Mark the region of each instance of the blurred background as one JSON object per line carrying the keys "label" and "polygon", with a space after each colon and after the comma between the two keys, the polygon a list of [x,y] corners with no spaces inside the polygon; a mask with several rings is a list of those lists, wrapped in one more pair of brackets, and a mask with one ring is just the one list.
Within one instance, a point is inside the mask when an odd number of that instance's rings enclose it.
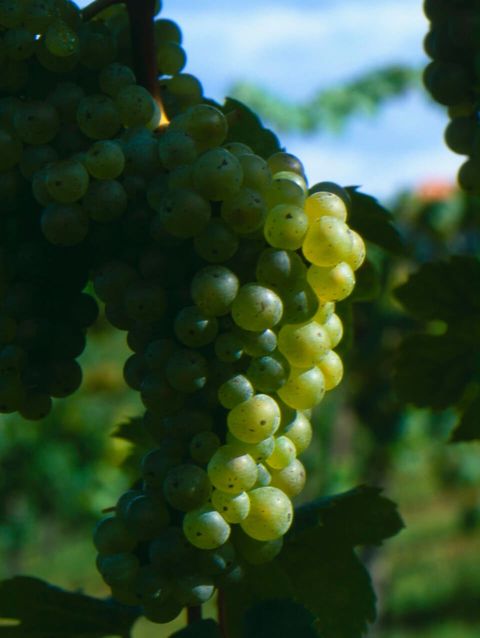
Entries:
{"label": "blurred background", "polygon": [[[399,340],[417,326],[394,301],[391,292],[419,263],[444,256],[458,247],[465,253],[478,251],[478,232],[474,228],[472,203],[456,190],[455,173],[461,161],[442,144],[446,117],[421,88],[421,71],[426,62],[421,43],[428,27],[418,0],[244,0],[240,3],[211,0],[164,0],[162,14],[180,23],[189,60],[185,70],[201,79],[207,95],[219,101],[227,94],[246,102],[278,133],[284,146],[303,160],[311,183],[323,180],[359,185],[390,208],[409,248],[407,257],[395,258],[377,249],[371,254],[380,282],[373,294],[358,294],[352,323],[342,345],[346,376],[340,388],[331,393],[315,414],[315,440],[305,457],[309,480],[301,500],[345,490],[362,483],[378,485],[398,504],[407,527],[396,539],[363,555],[376,583],[381,617],[368,636],[373,638],[479,638],[478,593],[480,589],[480,477],[479,446],[470,444],[445,445],[457,417],[450,411],[433,413],[399,404],[392,389],[392,363]],[[85,374],[83,388],[67,401],[57,401],[51,417],[39,423],[25,422],[14,416],[0,416],[0,579],[19,573],[39,576],[53,583],[97,595],[108,595],[95,569],[91,531],[102,510],[112,505],[133,479],[130,443],[113,435],[120,424],[142,412],[138,397],[123,384],[122,364],[129,355],[124,334],[113,331],[100,316],[81,361]],[[166,637],[172,631],[140,620],[134,631],[134,638]]]}

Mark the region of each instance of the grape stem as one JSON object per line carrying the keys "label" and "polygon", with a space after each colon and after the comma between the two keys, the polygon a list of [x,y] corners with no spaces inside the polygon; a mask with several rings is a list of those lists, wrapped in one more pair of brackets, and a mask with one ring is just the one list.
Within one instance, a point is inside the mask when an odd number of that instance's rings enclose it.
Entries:
{"label": "grape stem", "polygon": [[124,0],[95,0],[85,7],[81,12],[83,17],[84,21],[89,21],[99,13],[105,9],[116,4],[118,4]]}
{"label": "grape stem", "polygon": [[202,620],[202,610],[201,606],[191,606],[187,607],[187,624],[190,625],[201,620]]}

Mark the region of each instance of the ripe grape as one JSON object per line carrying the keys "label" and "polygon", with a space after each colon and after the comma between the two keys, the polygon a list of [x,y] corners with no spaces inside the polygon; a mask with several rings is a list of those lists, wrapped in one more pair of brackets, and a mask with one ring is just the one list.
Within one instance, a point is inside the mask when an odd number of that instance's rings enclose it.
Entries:
{"label": "ripe grape", "polygon": [[293,509],[290,499],[280,489],[268,486],[255,489],[250,491],[249,495],[250,499],[250,509],[248,517],[240,523],[241,527],[246,534],[254,539],[261,541],[269,541],[279,539],[288,531],[293,519]]}

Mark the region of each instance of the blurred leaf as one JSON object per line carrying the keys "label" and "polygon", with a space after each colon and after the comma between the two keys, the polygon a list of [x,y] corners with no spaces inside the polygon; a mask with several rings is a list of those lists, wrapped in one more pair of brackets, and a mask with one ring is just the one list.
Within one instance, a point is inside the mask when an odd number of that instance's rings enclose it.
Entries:
{"label": "blurred leaf", "polygon": [[365,301],[372,301],[380,296],[382,289],[380,273],[375,265],[367,258],[359,269],[355,272],[356,282],[354,290],[349,299],[350,302]]}
{"label": "blurred leaf", "polygon": [[193,623],[182,629],[171,634],[170,638],[221,638],[221,632],[218,623],[212,619],[205,619]]}
{"label": "blurred leaf", "polygon": [[345,187],[350,196],[352,202],[348,222],[351,227],[361,235],[364,240],[374,243],[385,250],[396,255],[402,255],[405,251],[404,244],[400,234],[394,225],[393,220],[393,215],[385,208],[373,197],[359,192],[357,186]]}
{"label": "blurred leaf", "polygon": [[276,130],[310,132],[322,129],[338,132],[342,130],[351,118],[360,115],[375,115],[386,101],[404,94],[420,85],[421,70],[397,65],[392,65],[384,68],[374,70],[340,86],[319,91],[304,103],[290,102],[275,94],[269,92],[262,87],[245,82],[236,83],[230,91],[233,96],[246,103],[263,118],[269,121]]}
{"label": "blurred leaf", "polygon": [[314,626],[315,617],[303,607],[288,599],[282,600],[271,600],[258,603],[248,610],[245,619],[245,638],[318,638],[318,634]]}
{"label": "blurred leaf", "polygon": [[480,439],[480,391],[477,387],[477,390],[473,397],[465,409],[458,425],[452,433],[451,442],[464,442]]}
{"label": "blurred leaf", "polygon": [[83,637],[100,638],[104,636],[116,636],[129,637],[132,625],[139,616],[138,609],[122,605],[112,600],[103,600],[77,593],[68,592],[36,578],[21,576],[17,576],[11,579],[0,582],[0,618],[18,620],[20,624],[0,626],[0,638],[78,638]]}
{"label": "blurred leaf", "polygon": [[380,494],[382,490],[376,487],[360,486],[347,492],[329,497],[320,498],[296,508],[294,524],[288,537],[301,536],[304,531],[312,527],[319,526],[322,531],[322,535],[339,544],[344,544],[351,547],[362,545],[379,545],[384,540],[397,534],[404,526],[402,519],[398,513],[396,504]]}
{"label": "blurred leaf", "polygon": [[463,336],[455,332],[438,336],[436,335],[420,334],[407,337],[400,348],[396,364],[395,377],[395,386],[402,401],[413,404],[419,407],[430,407],[434,409],[443,409],[455,404],[460,400],[471,379],[475,369],[475,352]]}
{"label": "blurred leaf", "polygon": [[255,153],[265,158],[281,150],[281,147],[277,137],[273,132],[263,127],[259,118],[251,109],[241,102],[235,99],[227,97],[222,111],[227,115],[229,123],[227,142],[232,141],[241,142],[250,146]]}
{"label": "blurred leaf", "polygon": [[410,277],[406,283],[396,289],[395,294],[404,307],[415,317],[422,320],[442,319],[448,322],[455,322],[464,317],[473,319],[477,327],[477,336],[480,328],[480,261],[474,257],[460,256],[454,256],[447,262],[440,261],[422,265],[420,269]]}

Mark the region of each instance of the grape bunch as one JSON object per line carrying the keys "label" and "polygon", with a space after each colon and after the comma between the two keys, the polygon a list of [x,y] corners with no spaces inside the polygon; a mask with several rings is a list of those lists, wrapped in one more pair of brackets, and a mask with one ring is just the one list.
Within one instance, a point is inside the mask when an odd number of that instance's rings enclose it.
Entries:
{"label": "grape bunch", "polygon": [[480,98],[479,86],[480,70],[480,48],[479,44],[480,24],[480,4],[475,0],[424,0],[424,11],[431,24],[424,42],[425,51],[433,61],[426,67],[424,74],[424,83],[433,98],[442,105],[447,106],[450,121],[445,130],[445,142],[453,152],[469,157],[461,166],[458,173],[458,182],[463,190],[476,195],[480,194],[480,128],[478,122],[478,113]]}
{"label": "grape bunch", "polygon": [[99,521],[94,534],[98,570],[118,600],[142,606],[147,617],[156,622],[168,622],[186,606],[201,605],[219,589],[241,578],[246,564],[260,564],[274,559],[293,520],[292,499],[302,491],[306,476],[300,457],[312,439],[311,412],[343,378],[342,362],[335,350],[342,337],[342,325],[334,306],[351,293],[366,251],[362,238],[347,225],[348,193],[326,183],[309,192],[301,160],[282,150],[263,158],[242,141],[233,139],[229,122],[236,119],[204,98],[199,79],[182,72],[186,61],[180,28],[163,17],[154,22],[158,82],[151,93],[136,82],[127,8],[119,4],[88,20],[70,0],[0,0],[0,190],[5,211],[1,217],[0,284],[0,411],[19,411],[27,418],[41,418],[50,410],[51,398],[67,396],[80,385],[81,371],[76,359],[85,346],[86,330],[96,320],[98,298],[111,325],[126,332],[132,354],[124,364],[126,384],[138,392],[146,409],[141,422],[157,446],[142,458],[140,479],[118,501],[112,514]]}

